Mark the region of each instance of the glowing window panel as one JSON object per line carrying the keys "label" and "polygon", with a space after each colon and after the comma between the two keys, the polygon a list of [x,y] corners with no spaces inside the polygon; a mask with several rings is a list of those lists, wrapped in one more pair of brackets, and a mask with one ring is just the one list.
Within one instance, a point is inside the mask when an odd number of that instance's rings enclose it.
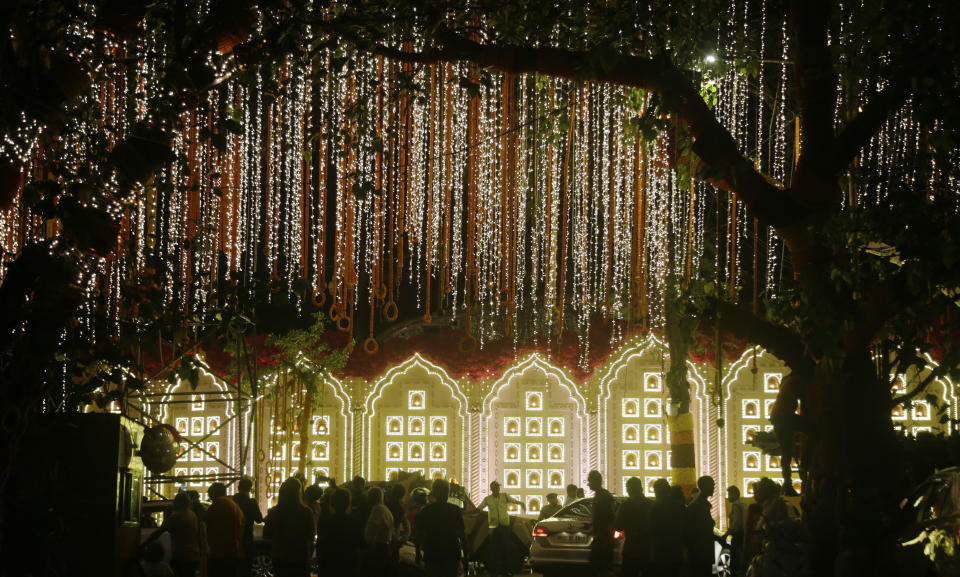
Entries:
{"label": "glowing window panel", "polygon": [[894,420],[905,420],[907,417],[906,412],[902,405],[897,405],[892,409],[891,414],[891,418]]}
{"label": "glowing window panel", "polygon": [[446,435],[447,431],[447,417],[441,416],[435,417],[430,417],[430,435]]}
{"label": "glowing window panel", "polygon": [[623,451],[623,465],[622,465],[624,469],[640,469],[640,460],[639,451],[632,450],[634,451]]}
{"label": "glowing window panel", "polygon": [[526,500],[526,508],[527,512],[531,514],[535,513],[539,513],[541,506],[542,501],[540,496],[528,496]]}
{"label": "glowing window panel", "polygon": [[565,487],[564,478],[564,471],[561,469],[548,469],[547,471],[548,487],[552,489],[560,489]]}
{"label": "glowing window panel", "polygon": [[781,467],[781,460],[779,456],[773,455],[768,455],[766,460],[766,464],[767,470],[773,472],[780,471]]}
{"label": "glowing window panel", "polygon": [[921,433],[931,433],[933,429],[929,426],[916,426],[912,428],[912,434],[915,436]]}
{"label": "glowing window panel", "polygon": [[281,443],[277,443],[273,445],[273,460],[277,460],[277,461],[285,459],[285,454],[286,446]]}
{"label": "glowing window panel", "polygon": [[291,444],[291,454],[293,459],[298,460],[301,458],[300,446],[300,442],[298,441]]}
{"label": "glowing window panel", "polygon": [[639,416],[640,399],[636,398],[624,398],[622,401],[622,417],[634,418]]}
{"label": "glowing window panel", "polygon": [[767,399],[764,403],[764,414],[767,419],[771,417],[773,407],[776,401],[775,399]]}
{"label": "glowing window panel", "polygon": [[211,416],[207,418],[207,433],[212,434],[217,433],[220,426],[220,416]]}
{"label": "glowing window panel", "polygon": [[520,488],[520,482],[521,474],[519,469],[506,469],[504,472],[504,487],[513,489]]}
{"label": "glowing window panel", "polygon": [[412,474],[420,473],[421,476],[426,477],[426,469],[421,467],[407,467],[402,470]]}
{"label": "glowing window panel", "polygon": [[202,486],[204,483],[201,478],[204,474],[204,468],[192,468],[190,473],[193,478],[190,483],[191,486]]}
{"label": "glowing window panel", "polygon": [[663,429],[661,425],[655,424],[644,425],[644,440],[648,443],[658,443],[662,442],[663,436]]}
{"label": "glowing window panel", "polygon": [[651,399],[646,401],[645,408],[645,416],[650,417],[660,417],[662,413],[661,402],[659,399]]}
{"label": "glowing window panel", "polygon": [[906,393],[906,379],[904,375],[900,374],[890,374],[891,388],[894,393]]}
{"label": "glowing window panel", "polygon": [[622,430],[622,437],[624,443],[636,443],[640,442],[639,428],[635,425],[623,425]]}
{"label": "glowing window panel", "polygon": [[744,470],[751,471],[759,471],[761,467],[760,465],[761,461],[761,454],[758,452],[745,452],[743,455],[743,463]]}
{"label": "glowing window panel", "polygon": [[743,479],[743,495],[752,497],[754,494],[754,485],[761,479],[753,477],[748,477]]}
{"label": "glowing window panel", "polygon": [[644,463],[646,469],[654,470],[658,470],[662,469],[663,463],[663,456],[662,451],[644,451]]}
{"label": "glowing window panel", "polygon": [[403,460],[403,444],[396,442],[390,442],[386,444],[386,452],[387,450],[386,459],[388,461],[399,461]]}
{"label": "glowing window panel", "polygon": [[385,471],[385,479],[393,481],[398,480],[401,469],[394,467],[388,467]]}
{"label": "glowing window panel", "polygon": [[520,510],[519,506],[513,503],[508,503],[507,508],[509,513],[516,513]]}
{"label": "glowing window panel", "polygon": [[408,408],[411,410],[423,410],[426,406],[426,392],[422,390],[412,390],[408,392]]}
{"label": "glowing window panel", "polygon": [[520,443],[506,443],[504,446],[504,460],[507,462],[520,462]]}
{"label": "glowing window panel", "polygon": [[329,447],[328,442],[324,441],[319,442],[313,442],[312,455],[313,460],[318,461],[327,461],[329,458]]}
{"label": "glowing window panel", "polygon": [[402,435],[404,430],[403,421],[403,416],[390,416],[386,418],[386,434],[388,435],[395,436]]}
{"label": "glowing window panel", "polygon": [[802,492],[802,481],[798,479],[793,479],[792,481],[792,485],[794,489],[794,490],[798,495],[803,493]]}
{"label": "glowing window panel", "polygon": [[179,434],[186,436],[190,434],[189,429],[189,418],[176,418],[176,428]]}
{"label": "glowing window panel", "polygon": [[662,378],[660,373],[644,373],[644,391],[651,392],[662,392]]}
{"label": "glowing window panel", "polygon": [[521,436],[520,422],[519,418],[513,417],[506,417],[504,420],[504,436]]}
{"label": "glowing window panel", "polygon": [[445,479],[447,475],[446,468],[429,468],[429,478],[433,480]]}
{"label": "glowing window panel", "polygon": [[191,435],[204,435],[204,417],[193,417],[191,420]]}
{"label": "glowing window panel", "polygon": [[541,443],[527,443],[525,452],[526,456],[526,460],[532,462],[541,462],[543,459],[543,447]]}
{"label": "glowing window panel", "polygon": [[202,395],[191,395],[191,409],[195,411],[203,411],[205,407],[205,403],[204,403]]}
{"label": "glowing window panel", "polygon": [[543,429],[543,421],[542,417],[526,417],[526,436],[541,436]]}
{"label": "glowing window panel", "polygon": [[671,470],[672,468],[672,451],[667,450],[669,451],[666,451],[666,464],[665,466],[667,470]]}
{"label": "glowing window panel", "polygon": [[772,432],[774,429],[773,425],[771,424],[767,425],[764,425],[763,430],[766,432]]}
{"label": "glowing window panel", "polygon": [[430,461],[446,461],[446,443],[442,442],[432,442],[430,445]]}
{"label": "glowing window panel", "polygon": [[[206,470],[206,474],[208,477],[217,476],[220,474],[220,470],[217,468],[207,468]],[[213,481],[211,480],[207,483],[212,483]]]}
{"label": "glowing window panel", "polygon": [[326,416],[314,416],[312,426],[314,436],[315,435],[324,436],[329,434],[329,418]]}
{"label": "glowing window panel", "polygon": [[564,445],[561,443],[551,443],[547,445],[547,460],[550,462],[563,462],[564,456]]}
{"label": "glowing window panel", "polygon": [[327,486],[330,484],[326,481],[320,481],[319,477],[329,478],[329,469],[325,467],[314,467],[311,469],[311,473],[317,484],[323,486]]}
{"label": "glowing window panel", "polygon": [[742,429],[742,441],[745,445],[751,442],[756,434],[759,430],[758,426],[753,425],[749,426],[744,426]]}
{"label": "glowing window panel", "polygon": [[195,461],[201,461],[206,460],[202,451],[202,445],[199,445],[192,448],[191,453],[190,460]]}
{"label": "glowing window panel", "polygon": [[540,490],[543,486],[543,477],[542,470],[536,469],[529,469],[525,471],[525,484],[528,489],[535,489]]}
{"label": "glowing window panel", "polygon": [[913,401],[912,406],[912,416],[914,420],[930,420],[931,416],[931,412],[930,405],[925,401]]}
{"label": "glowing window panel", "polygon": [[[647,477],[645,481],[645,495],[649,497],[655,497],[654,487],[657,477]],[[624,485],[624,494],[626,494],[626,479]]]}
{"label": "glowing window panel", "polygon": [[423,417],[410,417],[407,419],[408,435],[421,435],[425,434],[425,421]]}
{"label": "glowing window panel", "polygon": [[178,478],[182,478],[187,476],[189,472],[188,473],[188,469],[184,468],[176,468],[174,473],[174,477]]}
{"label": "glowing window panel", "polygon": [[743,417],[749,419],[756,418],[760,418],[760,403],[759,399],[744,399],[742,402],[742,413]]}
{"label": "glowing window panel", "polygon": [[220,442],[208,442],[206,445],[206,450],[209,455],[210,459],[220,459]]}
{"label": "glowing window panel", "polygon": [[777,393],[780,388],[780,383],[782,379],[782,373],[764,373],[764,392]]}
{"label": "glowing window panel", "polygon": [[527,410],[531,410],[538,411],[543,409],[543,393],[538,391],[527,391],[525,394],[525,406]]}
{"label": "glowing window panel", "polygon": [[548,417],[547,421],[548,431],[548,436],[563,436],[565,427],[565,419],[562,417]]}
{"label": "glowing window panel", "polygon": [[425,450],[424,443],[420,442],[410,442],[407,446],[408,455],[408,459],[412,461],[421,461],[425,460]]}

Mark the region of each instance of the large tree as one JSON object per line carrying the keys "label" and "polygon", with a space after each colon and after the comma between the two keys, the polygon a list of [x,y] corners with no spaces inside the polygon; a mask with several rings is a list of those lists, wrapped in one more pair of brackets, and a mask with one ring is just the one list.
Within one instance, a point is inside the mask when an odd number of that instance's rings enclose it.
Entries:
{"label": "large tree", "polygon": [[[764,231],[770,227],[785,248],[788,275],[777,294],[767,293],[751,304],[742,286],[722,287],[708,257],[700,274],[674,283],[676,312],[699,315],[725,331],[767,348],[787,363],[806,393],[805,412],[812,425],[806,492],[820,570],[828,569],[841,551],[866,573],[876,571],[886,545],[899,481],[890,408],[923,393],[929,379],[919,383],[904,397],[892,398],[889,377],[920,363],[919,351],[937,349],[942,362],[932,379],[955,367],[953,306],[960,277],[954,264],[957,221],[958,45],[950,26],[960,20],[960,9],[954,2],[844,4],[810,1],[743,2],[418,2],[282,2],[219,3],[198,22],[189,17],[192,1],[127,9],[109,4],[68,9],[52,1],[39,10],[20,3],[2,24],[16,33],[4,42],[4,130],[11,135],[24,115],[69,133],[71,115],[93,114],[88,108],[64,106],[70,87],[53,81],[78,67],[63,54],[85,53],[94,66],[124,66],[124,53],[104,53],[96,37],[76,32],[95,21],[99,29],[129,29],[134,38],[146,37],[141,18],[162,31],[164,62],[150,106],[157,122],[131,130],[125,147],[111,154],[106,134],[92,145],[104,172],[56,175],[56,184],[30,188],[39,211],[64,223],[59,241],[22,249],[0,289],[13,314],[1,318],[5,394],[18,405],[37,406],[47,389],[11,389],[9,382],[46,382],[66,349],[63,336],[84,296],[71,275],[110,249],[111,207],[123,204],[128,182],[145,180],[166,161],[165,132],[217,82],[216,66],[228,66],[240,82],[257,83],[256,64],[269,64],[259,77],[272,92],[276,64],[294,52],[304,59],[329,50],[338,64],[370,53],[412,66],[451,62],[475,65],[463,84],[476,87],[489,74],[529,74],[626,87],[641,94],[637,130],[673,142],[672,164],[687,178],[710,182],[718,212],[732,193]],[[749,81],[752,141],[739,140],[719,112],[705,77],[713,74],[704,63],[708,54]],[[774,141],[790,159],[785,170],[757,151]],[[676,356],[695,327],[686,324],[670,332]],[[674,399],[683,406],[685,377],[672,376]],[[40,131],[53,151],[62,145],[58,131]],[[235,49],[240,56],[226,64],[207,55]],[[712,229],[715,253],[725,249],[722,225]],[[797,124],[772,122],[784,109],[797,116]],[[9,80],[24,71],[35,70],[31,85]],[[229,132],[237,120],[224,117],[220,134]],[[159,185],[151,201],[163,205],[165,191]],[[55,84],[53,102],[42,87]],[[772,80],[777,74],[791,79],[781,85]],[[41,312],[51,302],[56,316]]]}
{"label": "large tree", "polygon": [[[733,193],[762,225],[772,227],[784,244],[794,278],[778,296],[751,308],[723,295],[711,279],[683,287],[688,306],[737,336],[762,345],[786,362],[806,394],[805,413],[811,424],[805,491],[809,508],[807,521],[816,540],[817,571],[828,570],[839,553],[865,574],[882,573],[884,557],[875,553],[889,546],[892,513],[902,477],[890,415],[891,407],[923,393],[927,384],[957,366],[957,351],[950,346],[955,329],[953,307],[960,281],[954,261],[960,223],[956,217],[958,117],[954,104],[960,95],[960,51],[949,23],[960,21],[956,3],[883,2],[859,5],[797,0],[792,2],[594,3],[472,3],[461,10],[440,2],[404,7],[369,5],[336,9],[323,28],[340,41],[407,63],[466,61],[495,72],[536,74],[637,88],[657,95],[665,124],[678,141],[678,164],[696,161],[694,177],[708,180],[719,192]],[[792,142],[795,159],[786,175],[765,174],[755,151],[740,147],[688,71],[701,69],[708,52],[754,73],[755,90],[766,96],[770,89],[755,72],[766,65],[759,40],[766,26],[785,27],[782,69],[793,77],[782,103],[799,117],[788,135],[765,134]],[[933,348],[943,356],[941,366],[904,396],[892,398],[890,376],[920,364],[919,353]],[[727,16],[742,9],[753,30],[732,30]],[[777,96],[759,99],[761,107],[774,108]],[[903,148],[896,155],[875,152],[883,146]]]}

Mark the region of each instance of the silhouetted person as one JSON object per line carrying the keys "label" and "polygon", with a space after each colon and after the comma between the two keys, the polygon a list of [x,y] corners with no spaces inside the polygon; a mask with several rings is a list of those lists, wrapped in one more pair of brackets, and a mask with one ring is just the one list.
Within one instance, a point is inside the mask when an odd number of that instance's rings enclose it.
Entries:
{"label": "silhouetted person", "polygon": [[682,507],[685,507],[687,503],[687,499],[685,495],[682,487],[678,485],[673,485],[675,486],[670,486],[670,491],[671,497],[676,503]]}
{"label": "silhouetted person", "polygon": [[369,515],[370,509],[367,498],[364,478],[360,476],[355,476],[349,487],[351,494],[351,506],[350,513],[361,527],[365,526]]}
{"label": "silhouetted person", "polygon": [[682,501],[678,501],[671,486],[666,479],[660,478],[654,482],[654,490],[655,498],[651,508],[651,524],[653,530],[650,536],[651,550],[651,559],[649,576],[660,577],[674,577],[678,574],[683,558],[683,516],[684,512]]}
{"label": "silhouetted person", "polygon": [[411,498],[413,502],[413,507],[406,512],[408,523],[411,529],[411,537],[415,546],[415,559],[418,563],[422,561],[422,552],[417,541],[416,530],[416,519],[419,514],[427,503],[427,494],[425,489],[420,488],[412,491]]}
{"label": "silhouetted person", "polygon": [[363,554],[363,574],[372,577],[380,577],[394,573],[396,565],[391,548],[394,537],[394,520],[390,510],[383,504],[383,491],[376,486],[367,491],[367,500],[370,510],[364,529],[365,550]]}
{"label": "silhouetted person", "polygon": [[740,489],[734,485],[727,488],[727,500],[731,503],[730,512],[729,525],[725,533],[731,537],[730,548],[731,569],[736,575],[742,568],[742,564],[745,532],[746,514],[746,508],[744,504],[740,499]]}
{"label": "silhouetted person", "polygon": [[163,561],[165,550],[163,544],[157,541],[152,541],[149,545],[144,548],[141,561],[139,562],[141,574],[141,577],[176,577],[171,567]]}
{"label": "silhouetted person", "polygon": [[253,533],[253,529],[254,523],[263,523],[263,517],[258,502],[250,495],[253,485],[252,480],[248,477],[243,477],[238,481],[237,488],[237,493],[232,496],[232,498],[240,508],[244,517],[244,523],[242,540],[242,544],[245,558],[243,570],[243,574],[249,574],[249,564],[252,557]]}
{"label": "silhouetted person", "polygon": [[583,488],[578,486],[577,490],[577,494],[576,499],[581,499],[585,498],[585,492]]}
{"label": "silhouetted person", "polygon": [[802,409],[803,392],[802,387],[802,380],[794,374],[790,374],[782,379],[777,397],[771,409],[770,421],[773,425],[775,434],[780,446],[780,459],[781,471],[784,485],[784,495],[796,495],[792,482],[791,462],[794,456],[795,433],[806,430],[806,418],[796,413]]}
{"label": "silhouetted person", "polygon": [[243,546],[244,516],[239,506],[228,495],[224,483],[215,482],[208,488],[208,494],[211,504],[207,511],[208,573],[209,577],[236,577],[240,570],[243,557]]}
{"label": "silhouetted person", "polygon": [[416,518],[416,533],[417,545],[423,552],[424,569],[426,577],[456,577],[461,559],[467,557],[467,549],[462,512],[459,507],[448,502],[449,494],[449,486],[445,480],[436,480],[430,495],[432,502],[425,506]]}
{"label": "silhouetted person", "polygon": [[685,504],[688,505],[695,501],[699,495],[700,491],[698,487],[693,487],[690,491],[690,496],[688,500],[687,500]]}
{"label": "silhouetted person", "polygon": [[174,497],[173,510],[165,514],[163,523],[159,529],[151,534],[142,546],[146,548],[150,543],[161,536],[165,532],[169,532],[171,536],[172,548],[171,567],[176,577],[193,577],[200,564],[200,525],[195,513],[190,508],[190,497],[185,492],[180,492]]}
{"label": "silhouetted person", "polygon": [[340,488],[330,493],[329,502],[331,514],[322,516],[318,524],[318,556],[325,575],[348,577],[354,577],[358,574],[359,554],[363,544],[362,528],[348,512],[350,504],[350,494],[347,490]]}
{"label": "silhouetted person", "polygon": [[405,495],[406,491],[403,485],[399,484],[395,484],[390,487],[387,492],[384,499],[384,503],[390,511],[393,517],[394,525],[393,538],[391,546],[395,564],[399,562],[399,551],[404,542],[410,537],[411,530],[405,509],[402,504],[402,500]]}
{"label": "silhouetted person", "polygon": [[709,475],[698,478],[699,495],[686,507],[685,524],[685,529],[688,557],[689,573],[690,577],[711,577],[715,556],[713,531],[715,523],[711,513],[711,505],[709,499],[714,494],[715,488],[713,480]]}
{"label": "silhouetted person", "polygon": [[566,494],[564,502],[564,506],[571,504],[574,501],[578,499],[578,489],[577,485],[573,484],[569,484],[566,488]]}
{"label": "silhouetted person", "polygon": [[592,505],[592,524],[593,538],[590,554],[590,565],[596,575],[607,575],[612,573],[614,538],[613,537],[615,517],[614,510],[614,500],[611,494],[602,487],[602,475],[594,469],[588,475],[587,481],[588,487],[594,494]]}
{"label": "silhouetted person", "polygon": [[304,504],[311,509],[315,520],[319,519],[322,511],[322,507],[320,500],[323,495],[323,489],[318,485],[314,484],[305,488],[303,495]]}
{"label": "silhouetted person", "polygon": [[300,480],[295,477],[291,477],[282,483],[279,490],[277,505],[269,510],[264,526],[264,537],[271,540],[271,551],[276,577],[308,577],[315,527],[312,511],[303,503]]}
{"label": "silhouetted person", "polygon": [[626,487],[629,498],[619,507],[615,527],[624,533],[624,543],[622,551],[622,577],[647,577],[650,569],[652,551],[650,538],[651,526],[652,502],[643,495],[643,482],[638,477],[632,477],[626,482]]}
{"label": "silhouetted person", "polygon": [[543,506],[538,517],[538,521],[552,517],[562,508],[558,501],[558,495],[555,493],[548,493],[546,496],[547,504]]}
{"label": "silhouetted person", "polygon": [[511,564],[508,556],[512,534],[508,505],[513,502],[526,510],[523,503],[500,491],[500,485],[496,480],[490,483],[491,493],[482,502],[478,510],[488,509],[488,526],[489,530],[487,567],[492,575],[508,575]]}

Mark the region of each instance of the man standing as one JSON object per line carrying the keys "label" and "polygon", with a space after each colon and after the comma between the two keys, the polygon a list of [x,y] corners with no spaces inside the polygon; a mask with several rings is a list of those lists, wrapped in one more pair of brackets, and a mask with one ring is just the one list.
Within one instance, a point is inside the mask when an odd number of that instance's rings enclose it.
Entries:
{"label": "man standing", "polygon": [[683,556],[682,530],[683,524],[683,502],[673,496],[669,482],[663,478],[655,480],[654,487],[655,498],[651,511],[651,526],[655,528],[651,533],[651,567],[649,574],[643,577],[676,577],[682,564]]}
{"label": "man standing", "polygon": [[237,488],[238,492],[231,497],[240,508],[243,514],[244,520],[244,524],[242,542],[245,559],[243,574],[249,574],[249,561],[251,558],[253,539],[253,527],[254,523],[263,523],[263,517],[258,502],[250,494],[253,484],[252,480],[248,477],[242,477],[238,482]]}
{"label": "man standing", "polygon": [[638,477],[631,477],[626,484],[629,499],[622,504],[617,514],[616,528],[624,532],[625,539],[622,553],[623,563],[621,577],[649,577],[651,570],[651,516],[652,502],[643,495],[643,483]]}
{"label": "man standing", "polygon": [[562,508],[558,501],[558,495],[555,493],[549,493],[546,495],[547,503],[541,510],[538,519],[538,521],[552,517]]}
{"label": "man standing", "polygon": [[566,488],[566,494],[564,502],[564,506],[568,505],[578,499],[578,489],[577,485],[573,484],[569,484]]}
{"label": "man standing", "polygon": [[596,576],[612,575],[613,554],[614,511],[614,501],[611,493],[602,487],[602,476],[598,471],[594,470],[588,474],[588,487],[594,494],[592,511],[593,515],[592,523],[593,537],[590,556],[590,564]]}
{"label": "man standing", "polygon": [[500,485],[496,480],[490,483],[491,495],[487,496],[480,505],[479,510],[488,509],[489,547],[488,568],[493,575],[509,575],[510,564],[508,558],[509,547],[511,536],[511,523],[508,508],[509,503],[518,505],[525,510],[524,504],[504,493],[500,493]]}
{"label": "man standing", "polygon": [[793,487],[791,465],[794,456],[795,438],[795,433],[807,431],[807,420],[802,415],[803,398],[802,378],[792,373],[782,379],[777,397],[771,409],[770,420],[781,449],[780,460],[783,483],[783,495],[794,496],[798,495]]}
{"label": "man standing", "polygon": [[457,577],[462,550],[464,559],[467,555],[466,540],[462,513],[459,507],[448,502],[449,494],[449,484],[444,480],[435,480],[430,495],[431,503],[425,506],[415,518],[415,531],[417,547],[423,551],[424,559],[424,569],[426,577]]}
{"label": "man standing", "polygon": [[735,575],[741,570],[741,564],[743,547],[746,512],[744,505],[740,500],[740,492],[738,486],[730,486],[727,490],[727,499],[730,504],[729,526],[725,534],[731,536],[731,543],[730,547],[731,557],[731,569]]}
{"label": "man standing", "polygon": [[242,543],[244,530],[244,515],[234,500],[228,497],[225,485],[216,481],[208,488],[208,495],[212,504],[207,510],[207,523],[209,553],[208,558],[208,573],[210,577],[237,577],[243,557]]}
{"label": "man standing", "polygon": [[711,505],[709,499],[714,494],[715,486],[714,480],[709,475],[698,478],[699,495],[686,507],[686,520],[685,527],[688,556],[691,577],[709,577],[713,574],[714,554],[714,536],[713,531],[715,523],[711,513]]}

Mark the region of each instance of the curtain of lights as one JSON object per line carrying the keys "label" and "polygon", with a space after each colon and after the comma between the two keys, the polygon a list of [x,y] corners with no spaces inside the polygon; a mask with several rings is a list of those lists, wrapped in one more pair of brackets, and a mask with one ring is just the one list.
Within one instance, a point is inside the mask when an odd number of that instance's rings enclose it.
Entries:
{"label": "curtain of lights", "polygon": [[[462,315],[469,333],[460,344],[464,351],[503,336],[519,340],[573,328],[586,336],[588,324],[600,316],[653,327],[664,323],[664,297],[677,286],[668,279],[695,277],[715,233],[717,250],[709,251],[722,285],[735,300],[774,298],[783,280],[782,248],[772,229],[763,228],[733,195],[718,192],[704,182],[680,179],[672,168],[670,134],[649,142],[627,129],[637,112],[623,88],[522,75],[493,75],[493,83],[470,86],[460,80],[477,76],[468,64],[411,65],[368,55],[348,63],[323,54],[276,69],[277,87],[223,82],[182,118],[174,143],[178,159],[148,186],[136,188],[122,210],[118,251],[101,260],[87,285],[89,314],[99,307],[121,317],[121,287],[157,261],[169,263],[159,287],[169,306],[201,316],[211,305],[215,285],[263,274],[278,292],[310,285],[296,294],[302,308],[318,308],[372,353],[377,349],[376,333],[399,318]],[[787,101],[791,82],[787,22],[769,22],[763,4],[732,3],[729,14],[730,38],[719,37],[719,46],[746,41],[740,48],[760,51],[759,73],[748,75],[731,64],[722,75],[703,71],[703,82],[717,87],[716,113],[746,154],[768,175],[788,186],[800,129]],[[145,60],[93,85],[85,97],[98,103],[103,115],[86,129],[118,142],[146,115],[146,96],[156,88],[155,62]],[[851,192],[849,203],[884,201],[888,170],[906,158],[919,135],[908,105],[873,139],[858,162],[872,178]],[[18,204],[0,215],[0,236],[6,253],[15,255],[24,244],[57,232]],[[23,181],[43,178],[44,150],[15,148],[10,141],[4,150],[28,162]],[[228,136],[222,150],[212,145],[213,119],[227,111],[244,129]],[[838,86],[838,108],[850,107],[851,92]],[[84,143],[78,142],[71,163],[84,164]],[[414,95],[401,89],[409,80],[424,88]]]}

